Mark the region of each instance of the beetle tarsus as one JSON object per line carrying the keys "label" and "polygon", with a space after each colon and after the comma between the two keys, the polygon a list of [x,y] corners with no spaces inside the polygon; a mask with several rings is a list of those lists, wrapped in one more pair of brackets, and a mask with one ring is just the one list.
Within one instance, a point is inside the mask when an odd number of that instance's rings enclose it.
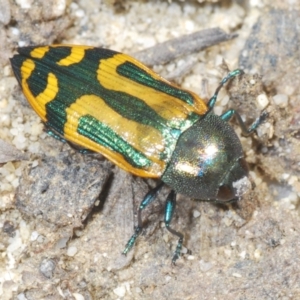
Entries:
{"label": "beetle tarsus", "polygon": [[172,264],[175,265],[176,260],[180,257],[183,241],[183,234],[179,232],[176,231],[170,227],[171,220],[172,220],[176,205],[176,195],[175,191],[172,190],[169,194],[166,201],[165,210],[164,223],[165,221],[166,228],[170,233],[178,237],[179,237],[179,239],[172,260]]}
{"label": "beetle tarsus", "polygon": [[247,128],[239,113],[235,110],[234,109],[230,109],[220,116],[222,120],[227,121],[229,121],[233,115],[235,115],[242,130],[243,135],[247,136],[251,134],[254,131],[267,119],[268,115],[269,115],[267,111],[263,111],[259,117]]}
{"label": "beetle tarsus", "polygon": [[177,260],[180,256],[183,242],[183,238],[179,238],[176,248],[176,249],[173,256],[172,261],[172,265],[176,265],[176,262]]}
{"label": "beetle tarsus", "polygon": [[129,240],[126,245],[124,250],[123,250],[122,254],[126,256],[128,252],[132,249],[133,245],[134,245],[137,238],[141,233],[142,231],[142,227],[137,226],[134,233]]}

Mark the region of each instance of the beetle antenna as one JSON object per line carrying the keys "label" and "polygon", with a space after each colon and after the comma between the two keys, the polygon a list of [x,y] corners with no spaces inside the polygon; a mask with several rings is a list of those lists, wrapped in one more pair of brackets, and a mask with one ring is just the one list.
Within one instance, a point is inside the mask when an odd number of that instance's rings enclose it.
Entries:
{"label": "beetle antenna", "polygon": [[214,94],[210,99],[208,103],[208,108],[209,108],[208,112],[212,111],[213,108],[216,102],[219,92],[221,89],[227,82],[235,77],[240,75],[244,73],[243,70],[239,69],[235,69],[237,70],[232,71],[225,76],[221,81]]}

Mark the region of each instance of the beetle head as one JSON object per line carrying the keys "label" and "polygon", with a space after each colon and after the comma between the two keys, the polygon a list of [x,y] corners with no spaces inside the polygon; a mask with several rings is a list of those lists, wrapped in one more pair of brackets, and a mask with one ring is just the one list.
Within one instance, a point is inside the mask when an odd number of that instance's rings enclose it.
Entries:
{"label": "beetle head", "polygon": [[161,179],[177,192],[197,199],[223,201],[238,200],[251,187],[251,183],[248,177],[248,168],[244,156],[240,141],[235,132],[228,123],[222,120],[219,116],[209,113],[199,120],[182,134],[179,138],[171,159]]}

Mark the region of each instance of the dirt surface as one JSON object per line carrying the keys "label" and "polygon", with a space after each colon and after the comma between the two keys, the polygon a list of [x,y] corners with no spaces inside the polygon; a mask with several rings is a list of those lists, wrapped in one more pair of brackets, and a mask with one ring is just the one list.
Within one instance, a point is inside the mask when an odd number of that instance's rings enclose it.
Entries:
{"label": "dirt surface", "polygon": [[[299,218],[300,174],[300,55],[298,50],[300,31],[299,5],[259,1],[218,1],[104,1],[77,1],[1,0],[0,5],[0,258],[0,298],[24,300],[57,299],[241,299],[300,299],[299,259],[300,255]],[[223,42],[200,51],[188,52],[165,64],[155,62],[154,69],[166,78],[170,78],[183,87],[194,91],[207,101],[227,71],[240,67],[247,73],[235,79],[221,92],[215,110],[218,115],[230,108],[236,108],[249,125],[265,109],[269,114],[267,121],[250,137],[240,137],[249,166],[253,189],[247,193],[242,201],[228,206],[192,200],[180,194],[172,226],[185,235],[183,254],[174,267],[170,262],[178,240],[166,230],[163,221],[164,202],[169,191],[168,187],[164,188],[156,201],[143,212],[145,229],[132,250],[126,257],[121,254],[137,223],[137,207],[150,188],[156,185],[156,181],[137,178],[119,169],[98,154],[82,154],[69,145],[56,140],[46,134],[40,121],[25,99],[13,75],[9,61],[18,46],[58,43],[95,45],[133,54],[171,39],[216,27],[228,33]],[[232,125],[240,136],[242,131],[233,119]]]}

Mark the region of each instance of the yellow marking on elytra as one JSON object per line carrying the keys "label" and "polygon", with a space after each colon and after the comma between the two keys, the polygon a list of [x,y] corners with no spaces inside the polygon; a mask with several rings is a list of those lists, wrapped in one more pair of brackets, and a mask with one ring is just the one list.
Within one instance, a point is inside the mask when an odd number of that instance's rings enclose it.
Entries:
{"label": "yellow marking on elytra", "polygon": [[123,63],[127,62],[131,62],[148,73],[155,80],[162,81],[169,85],[173,86],[171,83],[164,79],[154,72],[146,67],[135,59],[123,54],[115,54],[112,58],[101,60],[97,72],[97,78],[104,87],[111,90],[124,92],[140,99],[144,101],[161,116],[173,124],[180,124],[180,122],[186,119],[191,112],[195,112],[199,114],[204,114],[207,110],[206,104],[195,94],[188,91],[191,94],[195,101],[195,106],[192,106],[172,96],[166,94],[162,92],[138,83],[126,77],[121,76],[116,72],[116,68]]}
{"label": "yellow marking on elytra", "polygon": [[58,65],[63,66],[69,66],[73,64],[78,63],[84,58],[85,54],[85,50],[93,48],[94,47],[84,46],[73,46],[75,47],[70,47],[71,49],[71,54],[57,62]]}
{"label": "yellow marking on elytra", "polygon": [[24,94],[33,108],[43,121],[46,121],[46,109],[45,107],[47,103],[53,100],[56,96],[58,92],[58,80],[53,73],[49,73],[47,80],[47,85],[43,92],[35,97],[32,93],[28,85],[27,81],[30,77],[32,73],[35,68],[35,64],[33,60],[28,59],[23,62],[21,68],[22,86]]}
{"label": "yellow marking on elytra", "polygon": [[28,59],[24,61],[21,67],[21,75],[22,81],[26,81],[31,75],[33,71],[35,68],[35,64],[33,60],[29,59]]}
{"label": "yellow marking on elytra", "polygon": [[46,104],[50,102],[55,98],[57,94],[59,89],[58,86],[58,80],[54,74],[49,72],[47,80],[47,85],[43,92],[36,96],[36,101],[37,105],[36,109],[37,113],[41,116],[42,119],[46,119]]}
{"label": "yellow marking on elytra", "polygon": [[35,64],[33,60],[29,59],[28,59],[23,62],[23,63],[21,67],[21,73],[22,83],[21,83],[24,95],[26,97],[33,108],[37,113],[43,120],[44,121],[46,121],[44,116],[46,114],[42,112],[41,113],[41,109],[39,109],[39,103],[36,102],[36,99],[32,93],[28,85],[27,81],[28,79],[31,75],[35,68]]}
{"label": "yellow marking on elytra", "polygon": [[[165,163],[160,160],[160,155],[163,151],[165,146],[163,137],[159,131],[152,127],[135,122],[124,118],[105,103],[103,99],[95,95],[84,95],[76,100],[76,102],[66,109],[67,116],[67,120],[64,127],[64,137],[76,143],[94,151],[99,152],[106,156],[115,163],[123,168],[128,170],[133,173],[142,176],[148,176],[153,173],[154,177],[161,175],[165,167]],[[153,163],[149,170],[134,169],[129,163],[124,160],[123,156],[111,150],[100,145],[86,137],[82,136],[77,133],[77,128],[80,116],[81,117],[85,115],[90,115],[108,126],[137,150],[145,154]]]}
{"label": "yellow marking on elytra", "polygon": [[45,46],[43,47],[39,47],[35,48],[30,52],[30,56],[34,58],[41,59],[43,58],[45,54],[49,51],[49,46]]}

